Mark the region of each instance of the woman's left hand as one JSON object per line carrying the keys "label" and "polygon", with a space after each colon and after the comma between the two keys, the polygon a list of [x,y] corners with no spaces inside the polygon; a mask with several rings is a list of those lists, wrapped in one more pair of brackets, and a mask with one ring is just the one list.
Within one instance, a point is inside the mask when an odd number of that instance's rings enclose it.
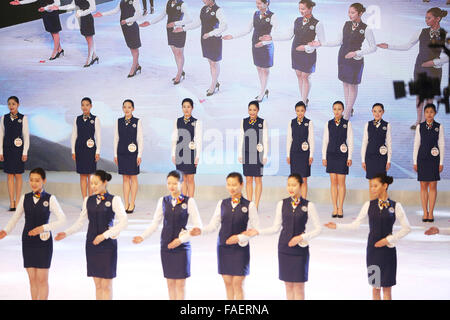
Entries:
{"label": "woman's left hand", "polygon": [[289,247],[293,247],[299,244],[302,240],[302,236],[300,235],[292,237],[288,244]]}
{"label": "woman's left hand", "polygon": [[375,247],[379,248],[382,247],[387,246],[389,243],[386,238],[384,238],[375,243]]}
{"label": "woman's left hand", "polygon": [[27,155],[23,155],[22,158],[22,162],[26,162],[28,158],[28,156]]}
{"label": "woman's left hand", "polygon": [[168,244],[168,249],[174,249],[180,245],[181,245],[181,240],[178,238],[175,239],[171,242]]}
{"label": "woman's left hand", "polygon": [[351,167],[352,164],[352,160],[347,160],[347,166],[350,167]]}
{"label": "woman's left hand", "polygon": [[38,226],[40,227],[37,227],[28,232],[28,235],[31,236],[36,236],[44,232],[44,227],[42,226]]}
{"label": "woman's left hand", "polygon": [[255,47],[259,48],[263,46],[263,44],[261,41],[257,43],[256,42]]}
{"label": "woman's left hand", "polygon": [[237,244],[239,241],[238,236],[236,235],[234,235],[230,237],[226,240],[226,244],[229,245]]}
{"label": "woman's left hand", "polygon": [[443,170],[444,165],[443,167],[443,165],[439,165],[439,172],[442,172]]}
{"label": "woman's left hand", "polygon": [[204,39],[208,39],[210,37],[208,33],[206,33],[201,37]]}
{"label": "woman's left hand", "polygon": [[98,235],[94,240],[93,243],[95,245],[101,244],[100,243],[105,240],[105,238],[103,234]]}
{"label": "woman's left hand", "polygon": [[421,64],[423,65],[420,66],[425,67],[434,67],[435,65],[433,61],[434,60],[431,60],[427,61]]}
{"label": "woman's left hand", "polygon": [[355,57],[356,56],[356,52],[352,51],[354,52],[350,52],[345,55],[346,60],[347,59],[351,59]]}
{"label": "woman's left hand", "polygon": [[140,165],[142,161],[141,157],[138,157],[137,160],[137,165],[139,166]]}
{"label": "woman's left hand", "polygon": [[100,154],[96,154],[95,157],[95,162],[98,162],[100,159]]}
{"label": "woman's left hand", "polygon": [[123,25],[127,24],[126,23],[126,21],[125,20],[121,20],[120,24]]}

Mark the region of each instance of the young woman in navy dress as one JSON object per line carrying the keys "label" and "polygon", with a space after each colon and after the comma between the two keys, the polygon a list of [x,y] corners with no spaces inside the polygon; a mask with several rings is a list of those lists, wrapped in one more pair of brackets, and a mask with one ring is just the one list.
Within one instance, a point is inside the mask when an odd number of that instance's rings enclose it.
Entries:
{"label": "young woman in navy dress", "polygon": [[[287,300],[305,300],[304,284],[308,281],[309,261],[309,240],[319,235],[321,231],[321,225],[315,205],[311,202],[302,197],[302,186],[303,180],[301,175],[294,173],[288,177],[287,184],[287,190],[290,196],[278,202],[273,226],[260,230],[249,230],[244,234],[248,236],[276,234],[281,230],[278,245],[279,279],[285,282]],[[315,227],[310,231],[306,232],[306,224],[310,219]]]}
{"label": "young woman in navy dress", "polygon": [[[66,220],[65,215],[60,206],[55,196],[51,195],[44,191],[44,187],[46,180],[46,176],[45,171],[41,168],[36,168],[30,171],[30,179],[29,181],[32,192],[26,194],[20,198],[16,211],[4,229],[0,231],[0,239],[2,239],[12,231],[23,214],[25,213],[25,223],[22,235],[22,250],[24,265],[29,276],[30,288],[32,300],[47,300],[49,292],[48,277],[50,267],[53,253],[53,244],[51,232],[65,224]],[[58,220],[49,223],[50,213],[54,213]]]}
{"label": "young woman in navy dress", "polygon": [[[140,172],[140,165],[142,160],[143,146],[143,135],[142,122],[140,119],[133,116],[134,106],[134,102],[128,99],[123,102],[124,117],[118,119],[115,130],[114,141],[114,161],[118,167],[118,172],[123,178],[123,188],[126,212],[129,213],[133,213],[135,208],[135,201],[138,189],[138,180],[137,176]],[[131,192],[131,202],[130,199],[130,190]]]}
{"label": "young woman in navy dress", "polygon": [[138,26],[145,27],[156,24],[162,20],[167,16],[167,22],[166,27],[168,43],[173,53],[177,67],[177,74],[172,80],[174,85],[181,83],[181,78],[185,79],[184,64],[185,59],[184,56],[184,48],[186,40],[186,32],[174,33],[174,28],[185,25],[192,21],[188,11],[188,6],[186,2],[182,0],[167,0],[166,9],[158,16],[152,20],[143,22]]}
{"label": "young woman in navy dress", "polygon": [[81,109],[83,114],[75,118],[73,126],[71,141],[72,153],[72,158],[76,163],[76,171],[80,176],[80,186],[83,199],[87,196],[91,195],[90,184],[90,175],[96,171],[96,164],[100,158],[101,135],[100,128],[100,122],[97,116],[91,114],[92,102],[90,98],[86,97],[81,100]]}
{"label": "young woman in navy dress", "polygon": [[[384,174],[380,174],[370,180],[370,190],[373,195],[374,200],[368,201],[364,204],[357,218],[351,224],[338,224],[331,222],[324,225],[330,229],[347,230],[354,230],[358,228],[364,220],[368,217],[369,223],[369,232],[366,253],[366,261],[369,283],[373,288],[373,300],[381,300],[381,287],[383,291],[383,300],[392,300],[392,288],[396,283],[397,257],[395,245],[402,238],[408,234],[411,230],[407,217],[401,204],[389,198],[387,191],[389,185],[393,182],[393,178]],[[393,226],[396,221],[400,222],[401,229],[394,233]]]}
{"label": "young woman in navy dress", "polygon": [[80,32],[86,39],[88,46],[88,56],[84,68],[92,66],[95,62],[99,63],[99,58],[96,54],[95,49],[94,37],[95,33],[94,20],[92,14],[96,9],[96,5],[95,0],[73,0],[71,3],[63,6],[57,5],[53,5],[48,9],[53,10],[57,10],[76,11],[75,14],[78,20],[80,28]]}
{"label": "young woman in navy dress", "polygon": [[220,226],[217,243],[218,273],[222,275],[226,289],[227,300],[244,300],[244,283],[245,277],[250,273],[250,254],[249,239],[251,238],[243,233],[249,228],[254,229],[259,229],[259,220],[255,204],[242,196],[243,181],[242,174],[235,172],[231,172],[226,179],[226,188],[231,197],[219,201],[210,223],[200,231],[204,234],[216,231]]}
{"label": "young woman in navy dress", "polygon": [[183,32],[200,27],[201,25],[201,44],[203,57],[207,58],[210,65],[211,75],[212,79],[210,87],[205,94],[209,97],[219,90],[220,84],[218,80],[220,72],[220,62],[222,59],[222,33],[227,29],[227,25],[223,11],[224,10],[217,5],[215,0],[202,0],[205,5],[201,10],[199,18],[194,22],[188,25],[177,27],[174,30],[175,33]]}
{"label": "young woman in navy dress", "polygon": [[[119,196],[110,195],[107,191],[107,183],[112,179],[111,175],[102,170],[99,170],[90,178],[93,195],[85,198],[80,216],[72,226],[63,232],[57,234],[55,240],[59,241],[75,233],[81,229],[88,218],[89,222],[86,238],[86,245],[87,277],[93,277],[96,289],[96,300],[111,300],[113,295],[112,284],[112,280],[116,277],[117,261],[117,238],[120,232],[127,227],[127,216],[122,201]],[[114,226],[114,219],[118,219],[118,223]]]}
{"label": "young woman in navy dress", "polygon": [[30,143],[28,121],[28,117],[18,112],[19,105],[19,99],[15,96],[10,96],[7,101],[10,113],[3,115],[0,121],[0,161],[3,162],[3,169],[7,176],[8,191],[10,202],[10,206],[9,211],[15,211],[16,207],[16,199],[19,199],[22,191],[22,175],[24,172],[24,165],[28,158],[28,151]]}
{"label": "young woman in navy dress", "polygon": [[99,17],[117,14],[120,10],[120,23],[126,44],[130,50],[133,58],[132,66],[128,75],[128,78],[134,77],[138,71],[140,74],[142,69],[139,63],[139,49],[141,46],[139,27],[136,21],[141,17],[141,13],[140,0],[120,0],[117,6],[113,9],[104,13],[98,12],[93,15],[93,17]]}
{"label": "young woman in navy dress", "polygon": [[[333,47],[340,46],[338,58],[338,77],[343,83],[346,108],[344,119],[348,120],[353,113],[353,107],[357,97],[358,90],[358,86],[361,82],[364,65],[364,56],[371,53],[375,52],[377,48],[373,33],[361,19],[362,15],[366,10],[362,4],[358,3],[353,3],[349,8],[348,14],[351,21],[345,22],[341,36],[338,40],[334,42],[320,43],[320,41],[314,41],[309,44],[312,46],[318,46]],[[361,48],[364,41],[367,41],[368,47],[364,49]]]}
{"label": "young woman in navy dress", "polygon": [[184,177],[182,187],[182,193],[190,197],[194,197],[195,191],[195,179],[194,179],[201,154],[202,148],[202,122],[193,117],[192,113],[194,106],[192,99],[186,97],[182,102],[182,109],[184,116],[177,119],[174,124],[172,135],[172,148],[171,153],[172,157],[172,161],[175,165],[177,170],[182,172]]}
{"label": "young woman in navy dress", "polygon": [[331,188],[331,194],[333,206],[332,218],[343,218],[343,207],[346,191],[346,176],[349,172],[349,168],[352,164],[353,142],[353,133],[351,123],[342,117],[344,110],[344,104],[340,101],[335,101],[333,105],[334,118],[330,120],[324,127],[324,131],[322,149],[322,162],[330,176]]}
{"label": "young woman in navy dress", "polygon": [[[133,243],[138,244],[155,232],[159,225],[163,222],[163,227],[161,233],[160,248],[162,266],[164,275],[167,281],[168,291],[170,300],[184,300],[185,296],[185,288],[186,278],[190,277],[191,253],[190,237],[199,235],[202,225],[196,203],[194,198],[184,196],[181,192],[182,175],[177,171],[171,171],[167,177],[167,187],[170,195],[163,197],[159,199],[152,223],[141,235],[133,238]],[[187,231],[187,225],[192,225],[191,229]]]}
{"label": "young woman in navy dress", "polygon": [[62,29],[59,17],[59,12],[51,10],[50,7],[53,5],[60,6],[60,0],[23,0],[21,1],[15,0],[10,2],[11,5],[22,5],[31,3],[38,2],[39,7],[38,11],[42,13],[42,18],[45,30],[51,34],[53,41],[53,51],[51,56],[48,60],[54,60],[58,58],[62,55],[64,56],[64,51],[61,46],[60,41],[60,37],[59,33]]}
{"label": "young woman in navy dress", "polygon": [[[448,62],[448,56],[444,53],[441,57],[442,49],[438,47],[434,48],[429,47],[432,41],[437,40],[442,40],[446,38],[446,31],[439,26],[442,19],[447,16],[447,11],[435,7],[428,10],[425,17],[425,21],[428,27],[417,31],[407,43],[403,44],[393,44],[381,43],[376,46],[384,49],[405,51],[412,48],[417,43],[419,43],[419,52],[415,62],[414,73],[414,79],[416,82],[419,78],[419,74],[425,73],[428,77],[442,79],[442,65]],[[424,99],[422,102],[418,95],[416,99],[417,120],[411,127],[412,130],[416,129],[416,126],[424,121],[423,106],[429,103],[433,103],[433,99]]]}
{"label": "young woman in navy dress", "polygon": [[245,30],[237,34],[223,36],[224,41],[238,38],[247,35],[253,30],[252,41],[252,52],[254,65],[256,66],[261,86],[261,90],[258,96],[254,97],[258,102],[262,102],[264,96],[268,97],[269,91],[267,85],[270,69],[273,65],[274,46],[272,40],[268,39],[263,41],[263,37],[269,37],[272,31],[276,32],[277,26],[277,20],[275,15],[269,8],[270,0],[256,0],[257,11],[254,14],[252,19]]}
{"label": "young woman in navy dress", "polygon": [[365,124],[361,152],[362,166],[366,173],[366,178],[370,180],[380,173],[386,173],[390,169],[391,163],[392,150],[391,127],[389,123],[382,119],[384,112],[384,106],[380,103],[375,103],[372,108],[374,119]]}
{"label": "young woman in navy dress", "polygon": [[297,116],[289,122],[287,129],[287,162],[290,166],[291,174],[298,174],[302,177],[301,190],[301,195],[305,200],[307,196],[307,180],[311,173],[311,166],[313,162],[314,152],[315,148],[313,122],[309,119],[305,117],[306,107],[305,102],[301,101],[296,104],[295,109]]}
{"label": "young woman in navy dress", "polygon": [[262,186],[263,167],[267,163],[268,149],[268,129],[267,122],[263,119],[258,117],[259,107],[258,101],[251,101],[248,106],[249,117],[245,118],[241,121],[239,142],[238,147],[238,161],[243,164],[243,174],[246,178],[246,189],[247,197],[251,202],[253,199],[253,180],[255,180],[255,204],[258,209],[261,196],[263,184]]}
{"label": "young woman in navy dress", "polygon": [[444,130],[444,126],[434,120],[436,113],[436,107],[432,104],[427,104],[424,109],[425,121],[417,126],[414,143],[413,159],[414,169],[418,174],[418,180],[420,184],[421,201],[423,210],[422,222],[434,222],[434,215],[433,215],[437,194],[437,183],[440,179],[440,173],[443,169],[445,149]]}
{"label": "young woman in navy dress", "polygon": [[311,86],[310,78],[311,74],[315,72],[317,56],[315,47],[309,46],[308,44],[317,38],[321,43],[325,43],[324,27],[321,21],[317,20],[312,14],[313,7],[317,4],[310,0],[301,0],[299,3],[299,11],[302,17],[298,17],[294,22],[293,26],[289,29],[289,33],[283,36],[277,35],[264,37],[261,39],[272,39],[276,41],[289,41],[293,39],[291,51],[292,67],[297,75],[299,88],[302,99],[308,107],[309,99],[308,98]]}

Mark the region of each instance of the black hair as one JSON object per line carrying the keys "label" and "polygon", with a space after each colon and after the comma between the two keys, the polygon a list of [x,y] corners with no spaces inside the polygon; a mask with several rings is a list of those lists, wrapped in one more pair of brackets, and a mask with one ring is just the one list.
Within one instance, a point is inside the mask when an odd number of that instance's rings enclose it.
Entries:
{"label": "black hair", "polygon": [[37,168],[35,168],[30,171],[30,177],[32,173],[33,174],[39,174],[41,176],[42,180],[45,180],[46,178],[46,174],[45,170],[39,167]]}
{"label": "black hair", "polygon": [[288,178],[289,180],[289,178],[293,178],[297,180],[301,186],[303,182],[303,179],[301,175],[297,173],[293,173],[289,175]]}
{"label": "black hair", "polygon": [[18,104],[19,104],[19,98],[15,96],[11,96],[6,100],[8,101],[12,99],[13,100]]}
{"label": "black hair", "polygon": [[132,106],[134,110],[134,104],[133,100],[129,99],[127,99],[123,101],[123,105],[127,102],[129,102]]}
{"label": "black hair", "polygon": [[90,102],[88,103],[92,105],[92,100],[88,97],[84,97],[81,101],[81,102],[86,101]]}
{"label": "black hair", "polygon": [[249,102],[248,107],[252,106],[250,105],[255,105],[257,108],[259,112],[260,109],[259,102],[255,100],[253,100]]}
{"label": "black hair", "polygon": [[103,170],[98,170],[93,174],[98,177],[99,177],[102,182],[109,181],[112,179],[112,175]]}
{"label": "black hair", "polygon": [[382,184],[388,184],[388,186],[393,183],[393,179],[394,180],[392,176],[389,176],[384,173],[379,173],[375,175],[374,179],[378,179]]}
{"label": "black hair", "polygon": [[182,105],[186,102],[190,103],[191,107],[194,108],[194,103],[192,99],[188,98],[184,98],[182,101]]}
{"label": "black hair", "polygon": [[310,9],[316,5],[316,3],[310,0],[303,0],[299,1],[299,4],[303,4],[306,5],[307,8]]}
{"label": "black hair", "polygon": [[376,106],[380,106],[384,112],[384,105],[381,103],[375,103],[372,107],[372,111]]}
{"label": "black hair", "polygon": [[360,14],[364,13],[366,10],[366,8],[360,3],[354,3],[349,7],[352,7]]}
{"label": "black hair", "polygon": [[435,114],[437,112],[436,110],[436,106],[434,104],[431,103],[427,104],[424,108],[424,113],[425,111],[425,110],[430,108],[434,110]]}
{"label": "black hair", "polygon": [[438,17],[442,18],[447,16],[448,12],[445,10],[441,10],[441,9],[437,7],[433,7],[428,10],[427,13],[431,13],[434,17]]}
{"label": "black hair", "polygon": [[168,172],[167,178],[172,177],[176,178],[179,182],[183,182],[183,175],[180,171],[176,170],[175,170]]}
{"label": "black hair", "polygon": [[243,178],[241,174],[237,172],[232,172],[227,175],[226,180],[230,178],[236,178],[242,186],[243,182]]}
{"label": "black hair", "polygon": [[337,102],[336,100],[333,104],[333,106],[336,104],[340,104],[342,106],[343,110],[345,109],[344,105],[342,101],[337,100]]}
{"label": "black hair", "polygon": [[261,2],[266,3],[264,4],[270,5],[270,0],[261,0]]}
{"label": "black hair", "polygon": [[295,108],[296,109],[298,107],[302,107],[306,110],[307,107],[306,106],[304,102],[302,101],[300,101],[296,103]]}

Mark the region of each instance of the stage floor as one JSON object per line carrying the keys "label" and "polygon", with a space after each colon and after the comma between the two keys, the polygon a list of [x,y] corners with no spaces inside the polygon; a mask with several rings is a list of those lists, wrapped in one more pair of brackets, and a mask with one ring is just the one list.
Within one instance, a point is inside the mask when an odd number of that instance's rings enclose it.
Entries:
{"label": "stage floor", "polygon": [[[310,257],[309,280],[306,285],[306,299],[371,299],[371,289],[367,283],[365,255],[368,226],[366,221],[356,232],[345,232],[323,229],[321,234],[310,242]],[[393,289],[393,298],[422,300],[450,298],[450,276],[448,269],[450,262],[450,236],[425,236],[423,231],[431,225],[422,223],[420,207],[404,206],[413,230],[397,244],[398,261],[397,284]],[[157,200],[137,202],[137,211],[129,217],[129,227],[119,236],[119,246],[117,277],[114,281],[114,299],[168,299],[167,287],[162,272],[159,249],[160,229],[139,246],[131,242],[133,237],[140,234],[151,222]],[[54,242],[54,252],[50,275],[50,299],[76,300],[81,299],[95,299],[94,281],[87,277],[84,251],[86,224],[82,231],[60,242]],[[251,260],[250,273],[245,282],[246,299],[285,299],[284,285],[278,278],[277,242],[278,235],[256,237],[251,242]],[[216,245],[217,233],[196,237],[192,242],[192,276],[187,280],[186,299],[226,299],[222,278],[217,273]],[[21,246],[22,218],[12,233],[0,242],[1,257],[0,262],[0,300],[30,299],[28,278],[23,265]],[[264,202],[261,206],[259,215],[262,227],[272,225],[276,202]],[[68,226],[78,218],[80,203],[76,200],[66,200],[60,202],[68,218]],[[216,201],[197,201],[204,225],[208,223],[216,205]],[[434,226],[449,227],[450,209],[437,210]],[[359,212],[360,206],[348,205],[345,211],[344,223],[351,222]],[[332,220],[330,216],[330,206],[318,204],[319,215],[322,224]],[[10,217],[10,213],[1,212],[0,217],[0,226],[4,227]]]}

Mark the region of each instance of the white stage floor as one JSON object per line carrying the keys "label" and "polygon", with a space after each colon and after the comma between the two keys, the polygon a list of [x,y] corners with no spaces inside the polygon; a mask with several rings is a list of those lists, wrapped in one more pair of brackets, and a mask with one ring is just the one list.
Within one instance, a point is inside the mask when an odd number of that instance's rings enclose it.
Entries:
{"label": "white stage floor", "polygon": [[[371,299],[371,289],[367,283],[365,256],[368,227],[366,222],[355,232],[342,232],[326,229],[316,238],[311,241],[309,279],[306,285],[306,299]],[[422,223],[420,208],[404,206],[413,231],[397,244],[398,261],[397,284],[393,289],[393,298],[421,300],[438,299],[450,299],[450,276],[448,269],[450,262],[450,236],[424,236],[423,231],[431,225]],[[159,251],[160,229],[141,245],[134,245],[131,241],[133,237],[139,234],[150,224],[156,201],[137,201],[137,211],[129,216],[129,226],[119,237],[119,245],[117,278],[113,281],[114,299],[168,299],[166,283],[163,277]],[[76,300],[81,299],[95,299],[94,281],[86,276],[85,253],[84,249],[86,224],[82,231],[60,242],[54,242],[54,252],[50,275],[50,299]],[[245,284],[246,299],[285,299],[284,285],[278,278],[277,244],[279,235],[254,238],[251,243],[251,268]],[[217,233],[195,238],[192,242],[192,276],[187,280],[186,299],[213,300],[226,298],[222,278],[217,274],[216,245]],[[0,300],[30,299],[28,279],[22,260],[21,245],[22,219],[11,234],[0,241]],[[272,222],[276,202],[263,202],[260,212],[261,226],[269,226]],[[73,201],[62,201],[62,206],[68,217],[68,225],[74,222],[78,215],[79,203]],[[198,201],[199,207],[204,225],[208,223],[217,202]],[[448,226],[450,221],[450,209],[436,211],[436,226]],[[329,205],[318,205],[321,223],[331,222]],[[351,222],[357,215],[359,207],[348,205],[343,222]],[[10,213],[0,213],[0,228],[6,226]]]}

